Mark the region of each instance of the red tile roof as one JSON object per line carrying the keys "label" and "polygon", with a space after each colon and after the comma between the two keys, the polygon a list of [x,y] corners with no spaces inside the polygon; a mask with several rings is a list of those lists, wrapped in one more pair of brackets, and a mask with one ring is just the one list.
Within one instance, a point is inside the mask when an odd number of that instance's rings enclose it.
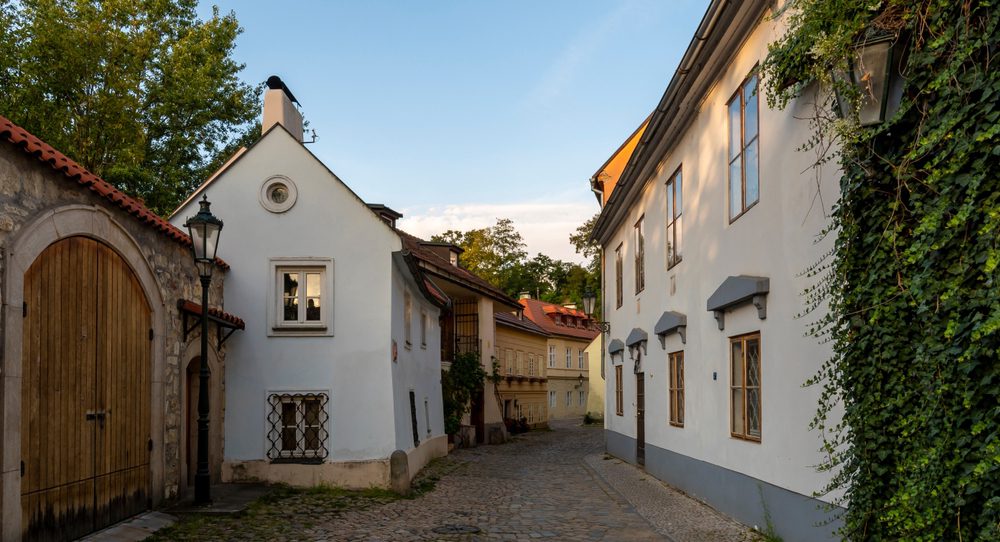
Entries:
{"label": "red tile roof", "polygon": [[442,274],[449,276],[445,278],[454,278],[458,284],[465,283],[485,293],[489,296],[514,308],[518,306],[517,302],[501,290],[475,274],[463,268],[453,265],[447,260],[439,256],[423,244],[431,244],[398,229],[396,231],[402,242],[404,250],[410,253],[414,257],[438,270]]}
{"label": "red tile roof", "polygon": [[[150,210],[141,202],[125,194],[29,132],[0,115],[0,139],[9,143],[50,166],[54,170],[63,174],[70,180],[87,189],[125,211],[141,223],[185,247],[191,247],[191,239],[187,234]],[[216,264],[223,269],[229,270],[229,265],[217,257]]]}
{"label": "red tile roof", "polygon": [[[210,317],[217,319],[229,324],[233,328],[242,330],[245,329],[245,322],[240,318],[232,314],[215,307],[209,307],[208,312]],[[202,306],[192,301],[182,299],[178,301],[178,309],[184,312],[198,316],[202,315]]]}
{"label": "red tile roof", "polygon": [[520,329],[524,331],[545,336],[551,336],[546,331],[526,317],[524,319],[520,319],[512,313],[504,312],[495,312],[494,317],[497,323]]}
{"label": "red tile roof", "polygon": [[[594,339],[600,332],[593,327],[593,321],[582,311],[571,309],[535,299],[521,299],[520,303],[524,308],[524,315],[530,319],[547,332],[554,335],[590,341]],[[578,327],[574,325],[566,325],[561,322],[561,316],[568,316],[582,319],[583,327]]]}

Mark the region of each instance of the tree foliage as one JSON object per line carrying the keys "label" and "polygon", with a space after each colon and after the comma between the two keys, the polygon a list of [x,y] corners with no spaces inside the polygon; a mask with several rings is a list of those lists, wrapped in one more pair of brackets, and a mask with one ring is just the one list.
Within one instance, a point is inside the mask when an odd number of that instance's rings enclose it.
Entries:
{"label": "tree foliage", "polygon": [[462,266],[488,281],[511,296],[516,297],[522,292],[527,292],[536,298],[555,303],[573,302],[578,304],[582,303],[583,293],[588,289],[599,290],[599,278],[596,266],[588,269],[574,263],[555,260],[546,255],[538,254],[529,259],[521,236],[510,219],[498,219],[494,226],[466,231],[449,230],[439,235],[432,236],[432,241],[452,243],[464,249],[460,261]]}
{"label": "tree foliage", "polygon": [[815,331],[832,341],[834,352],[815,379],[823,386],[822,400],[814,425],[826,434],[827,468],[835,474],[829,489],[843,488],[848,509],[842,534],[850,540],[1000,540],[1000,270],[1000,179],[1000,71],[994,65],[1000,45],[1000,12],[995,1],[907,0],[793,0],[787,34],[773,45],[764,66],[770,102],[782,106],[815,81],[829,89],[829,69],[844,69],[856,42],[872,32],[890,32],[907,52],[903,69],[905,89],[900,109],[883,124],[862,129],[854,118],[838,119],[821,110],[815,119],[816,145],[833,144],[843,175],[830,233],[837,238],[832,256],[809,271],[824,278],[808,295],[814,307],[828,305],[828,314]]}
{"label": "tree foliage", "polygon": [[258,109],[256,89],[237,78],[243,67],[232,59],[235,40],[241,30],[233,13],[221,16],[216,8],[206,21],[196,17],[196,0],[19,0],[0,4],[0,112],[128,193],[143,198],[155,212],[167,213],[247,137],[258,135],[253,125]]}

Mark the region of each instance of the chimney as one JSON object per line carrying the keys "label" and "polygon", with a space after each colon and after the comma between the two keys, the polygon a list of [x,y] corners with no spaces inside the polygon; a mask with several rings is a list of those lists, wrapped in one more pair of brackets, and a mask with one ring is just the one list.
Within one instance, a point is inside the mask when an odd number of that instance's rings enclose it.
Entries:
{"label": "chimney", "polygon": [[532,297],[529,291],[521,291],[519,295],[519,299],[531,299]]}
{"label": "chimney", "polygon": [[294,104],[299,103],[283,81],[277,75],[273,75],[268,78],[266,83],[269,90],[265,90],[262,123],[262,133],[267,131],[275,124],[280,124],[293,136],[299,141],[303,141],[303,117]]}

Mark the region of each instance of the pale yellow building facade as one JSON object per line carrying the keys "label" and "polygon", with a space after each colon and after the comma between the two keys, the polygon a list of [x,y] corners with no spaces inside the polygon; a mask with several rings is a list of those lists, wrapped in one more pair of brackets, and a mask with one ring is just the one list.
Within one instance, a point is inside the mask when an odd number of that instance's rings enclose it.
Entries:
{"label": "pale yellow building facade", "polygon": [[497,386],[498,399],[501,404],[503,419],[516,422],[523,421],[531,428],[546,427],[548,419],[546,369],[545,357],[547,341],[550,335],[526,317],[505,312],[499,312],[494,315],[496,324],[494,362],[501,378]]}

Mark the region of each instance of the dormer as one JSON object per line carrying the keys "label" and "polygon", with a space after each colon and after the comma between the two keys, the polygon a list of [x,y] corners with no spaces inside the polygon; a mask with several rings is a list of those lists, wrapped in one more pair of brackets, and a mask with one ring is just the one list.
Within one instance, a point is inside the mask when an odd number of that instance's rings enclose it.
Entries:
{"label": "dormer", "polygon": [[396,221],[404,215],[382,204],[370,203],[366,205],[374,212],[387,224],[392,228],[396,230]]}
{"label": "dormer", "polygon": [[439,257],[448,261],[452,266],[459,267],[460,255],[465,251],[460,247],[453,244],[441,242],[424,242],[420,244],[429,250]]}

